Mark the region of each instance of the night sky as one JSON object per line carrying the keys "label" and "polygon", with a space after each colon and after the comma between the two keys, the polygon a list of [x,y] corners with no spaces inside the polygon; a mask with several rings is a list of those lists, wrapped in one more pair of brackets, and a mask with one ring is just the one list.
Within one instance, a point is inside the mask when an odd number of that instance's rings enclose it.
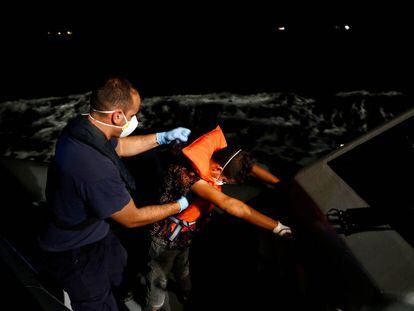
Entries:
{"label": "night sky", "polygon": [[152,3],[152,5],[132,4],[101,5],[94,8],[64,2],[59,5],[22,5],[17,8],[3,11],[1,26],[2,50],[1,66],[3,79],[1,99],[71,94],[89,91],[101,78],[112,75],[126,76],[140,89],[144,96],[171,94],[205,93],[215,91],[227,91],[246,94],[264,91],[291,91],[313,93],[360,89],[391,90],[411,90],[410,76],[413,69],[413,50],[410,46],[414,31],[413,20],[409,15],[410,10],[393,2],[381,5],[364,5],[342,1],[333,5],[314,5],[292,4],[288,6],[279,1],[274,5],[262,5],[254,3],[228,5],[216,4],[201,5]]}

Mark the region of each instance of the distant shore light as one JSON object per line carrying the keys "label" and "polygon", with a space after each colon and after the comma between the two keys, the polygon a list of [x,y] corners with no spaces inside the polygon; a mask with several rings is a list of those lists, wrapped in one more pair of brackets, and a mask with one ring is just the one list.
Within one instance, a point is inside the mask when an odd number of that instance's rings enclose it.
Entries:
{"label": "distant shore light", "polygon": [[74,33],[71,31],[67,31],[67,35],[72,35]]}
{"label": "distant shore light", "polygon": [[284,26],[280,26],[276,29],[279,31],[286,31],[286,27]]}
{"label": "distant shore light", "polygon": [[62,35],[61,34],[60,30],[59,32],[57,32],[58,35]]}
{"label": "distant shore light", "polygon": [[350,26],[349,25],[345,25],[344,28],[346,30],[350,30]]}

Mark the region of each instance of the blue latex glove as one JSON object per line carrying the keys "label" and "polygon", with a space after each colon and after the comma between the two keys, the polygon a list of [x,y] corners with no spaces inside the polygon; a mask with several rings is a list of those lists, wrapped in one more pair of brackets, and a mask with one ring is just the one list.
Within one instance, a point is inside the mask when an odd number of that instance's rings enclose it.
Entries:
{"label": "blue latex glove", "polygon": [[177,202],[179,203],[180,207],[180,211],[179,211],[180,213],[184,210],[189,206],[189,203],[186,197],[184,196],[182,196]]}
{"label": "blue latex glove", "polygon": [[181,127],[179,127],[172,130],[165,132],[156,133],[156,139],[159,145],[168,144],[176,140],[178,140],[181,142],[186,142],[191,132],[191,130]]}

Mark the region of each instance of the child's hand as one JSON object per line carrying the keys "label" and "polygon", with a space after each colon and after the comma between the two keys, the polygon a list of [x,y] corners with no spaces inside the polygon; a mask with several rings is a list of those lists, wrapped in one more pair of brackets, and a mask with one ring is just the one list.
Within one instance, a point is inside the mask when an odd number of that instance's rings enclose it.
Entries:
{"label": "child's hand", "polygon": [[273,233],[274,233],[280,236],[285,237],[287,238],[292,237],[292,231],[290,227],[284,225],[279,221],[278,225],[273,229]]}

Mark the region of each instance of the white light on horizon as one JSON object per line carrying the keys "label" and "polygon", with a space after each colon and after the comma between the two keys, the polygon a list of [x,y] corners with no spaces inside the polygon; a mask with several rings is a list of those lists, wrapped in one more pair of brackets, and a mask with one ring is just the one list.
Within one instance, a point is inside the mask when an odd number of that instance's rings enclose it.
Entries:
{"label": "white light on horizon", "polygon": [[67,31],[67,35],[72,35],[73,34],[72,31]]}
{"label": "white light on horizon", "polygon": [[349,29],[350,31],[350,26],[348,25],[346,25],[345,24],[344,29],[348,31]]}
{"label": "white light on horizon", "polygon": [[276,29],[278,29],[278,31],[285,31],[286,29],[286,27],[284,26],[280,26]]}

